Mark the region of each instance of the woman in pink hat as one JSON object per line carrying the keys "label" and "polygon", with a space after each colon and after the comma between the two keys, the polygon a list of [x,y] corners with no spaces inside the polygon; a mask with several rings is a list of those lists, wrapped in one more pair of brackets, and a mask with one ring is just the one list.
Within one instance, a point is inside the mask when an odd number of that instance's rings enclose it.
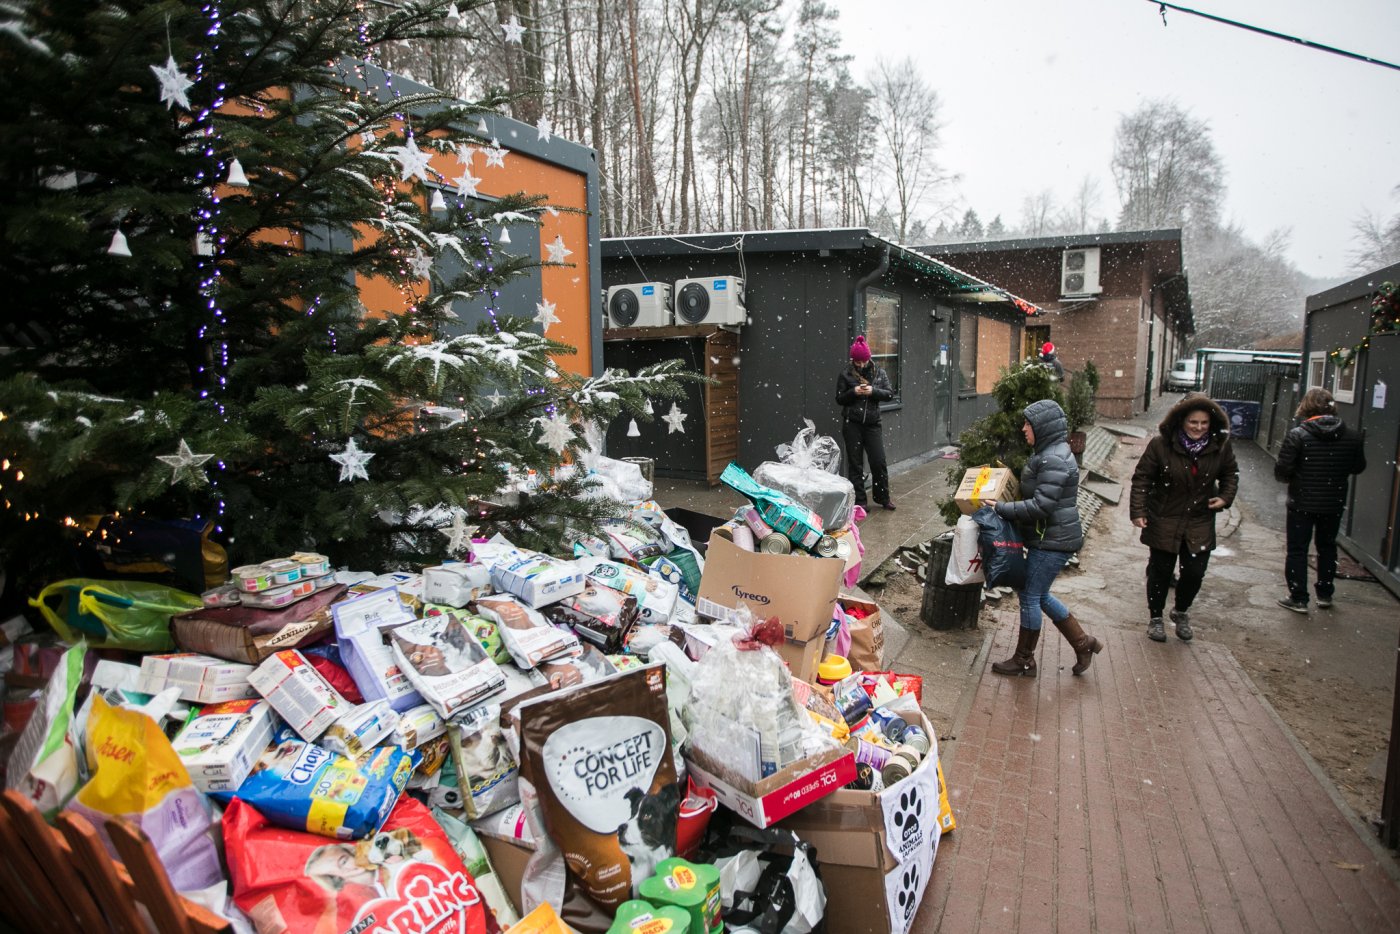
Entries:
{"label": "woman in pink hat", "polygon": [[885,509],[893,511],[896,507],[890,500],[887,465],[881,434],[881,404],[890,401],[894,395],[887,373],[872,362],[870,349],[863,335],[856,338],[850,349],[850,364],[838,377],[836,400],[843,408],[842,432],[846,450],[848,476],[854,488],[856,505],[867,506],[863,462],[868,459],[870,467],[873,499]]}

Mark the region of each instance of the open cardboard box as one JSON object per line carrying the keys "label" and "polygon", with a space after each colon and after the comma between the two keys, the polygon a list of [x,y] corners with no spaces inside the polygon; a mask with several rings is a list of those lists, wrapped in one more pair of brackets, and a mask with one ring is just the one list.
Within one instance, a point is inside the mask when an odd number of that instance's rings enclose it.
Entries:
{"label": "open cardboard box", "polygon": [[720,776],[724,765],[696,749],[685,753],[691,779],[698,785],[713,790],[720,803],[757,827],[764,828],[831,794],[855,778],[854,754],[842,747],[797,762],[756,783],[733,784]]}
{"label": "open cardboard box", "polygon": [[904,934],[909,930],[931,874],[941,833],[936,732],[920,712],[920,724],[935,745],[911,775],[879,793],[841,788],[782,820],[780,827],[791,830],[815,848],[828,899],[826,919],[830,931]]}
{"label": "open cardboard box", "polygon": [[783,555],[745,551],[717,532],[711,534],[696,607],[701,615],[723,619],[744,602],[757,617],[777,616],[784,629],[786,644],[778,650],[795,675],[804,680],[814,680],[825,647],[826,633],[832,619],[844,565],[840,559],[798,555]]}

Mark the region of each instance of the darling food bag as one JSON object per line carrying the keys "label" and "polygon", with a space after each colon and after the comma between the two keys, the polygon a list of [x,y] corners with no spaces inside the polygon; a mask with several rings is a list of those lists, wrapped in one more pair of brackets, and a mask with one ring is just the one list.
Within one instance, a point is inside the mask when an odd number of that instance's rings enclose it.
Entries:
{"label": "darling food bag", "polygon": [[636,884],[649,876],[659,860],[674,855],[681,791],[672,754],[663,665],[651,665],[523,702],[516,710],[520,721],[523,776],[534,786],[550,836],[557,844],[577,886],[609,915],[623,902],[631,898]]}

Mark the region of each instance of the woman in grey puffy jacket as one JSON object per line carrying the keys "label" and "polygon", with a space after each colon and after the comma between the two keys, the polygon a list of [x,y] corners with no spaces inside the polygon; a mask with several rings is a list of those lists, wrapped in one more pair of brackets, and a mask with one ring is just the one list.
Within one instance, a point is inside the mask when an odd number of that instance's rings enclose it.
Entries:
{"label": "woman in grey puffy jacket", "polygon": [[1073,675],[1084,673],[1103,646],[1100,641],[1084,633],[1077,619],[1065,605],[1048,591],[1069,557],[1083,545],[1083,533],[1077,503],[1079,470],[1067,442],[1068,432],[1065,413],[1053,400],[1042,400],[1025,407],[1023,433],[1035,450],[1022,471],[1019,488],[1023,499],[1005,502],[983,500],[983,504],[993,506],[998,514],[1018,524],[1028,550],[1026,581],[1019,594],[1020,626],[1015,653],[1005,661],[992,663],[992,670],[997,674],[1036,677],[1037,668],[1034,654],[1042,626],[1042,613],[1048,616],[1076,653]]}

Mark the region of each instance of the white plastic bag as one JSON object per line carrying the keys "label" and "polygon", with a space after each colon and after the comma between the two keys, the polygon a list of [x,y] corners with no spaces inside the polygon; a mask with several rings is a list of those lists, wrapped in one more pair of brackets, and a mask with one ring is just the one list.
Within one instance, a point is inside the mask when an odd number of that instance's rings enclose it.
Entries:
{"label": "white plastic bag", "polygon": [[975,584],[985,582],[978,540],[979,526],[970,516],[964,515],[959,517],[953,533],[951,553],[945,575],[945,584],[951,585]]}

